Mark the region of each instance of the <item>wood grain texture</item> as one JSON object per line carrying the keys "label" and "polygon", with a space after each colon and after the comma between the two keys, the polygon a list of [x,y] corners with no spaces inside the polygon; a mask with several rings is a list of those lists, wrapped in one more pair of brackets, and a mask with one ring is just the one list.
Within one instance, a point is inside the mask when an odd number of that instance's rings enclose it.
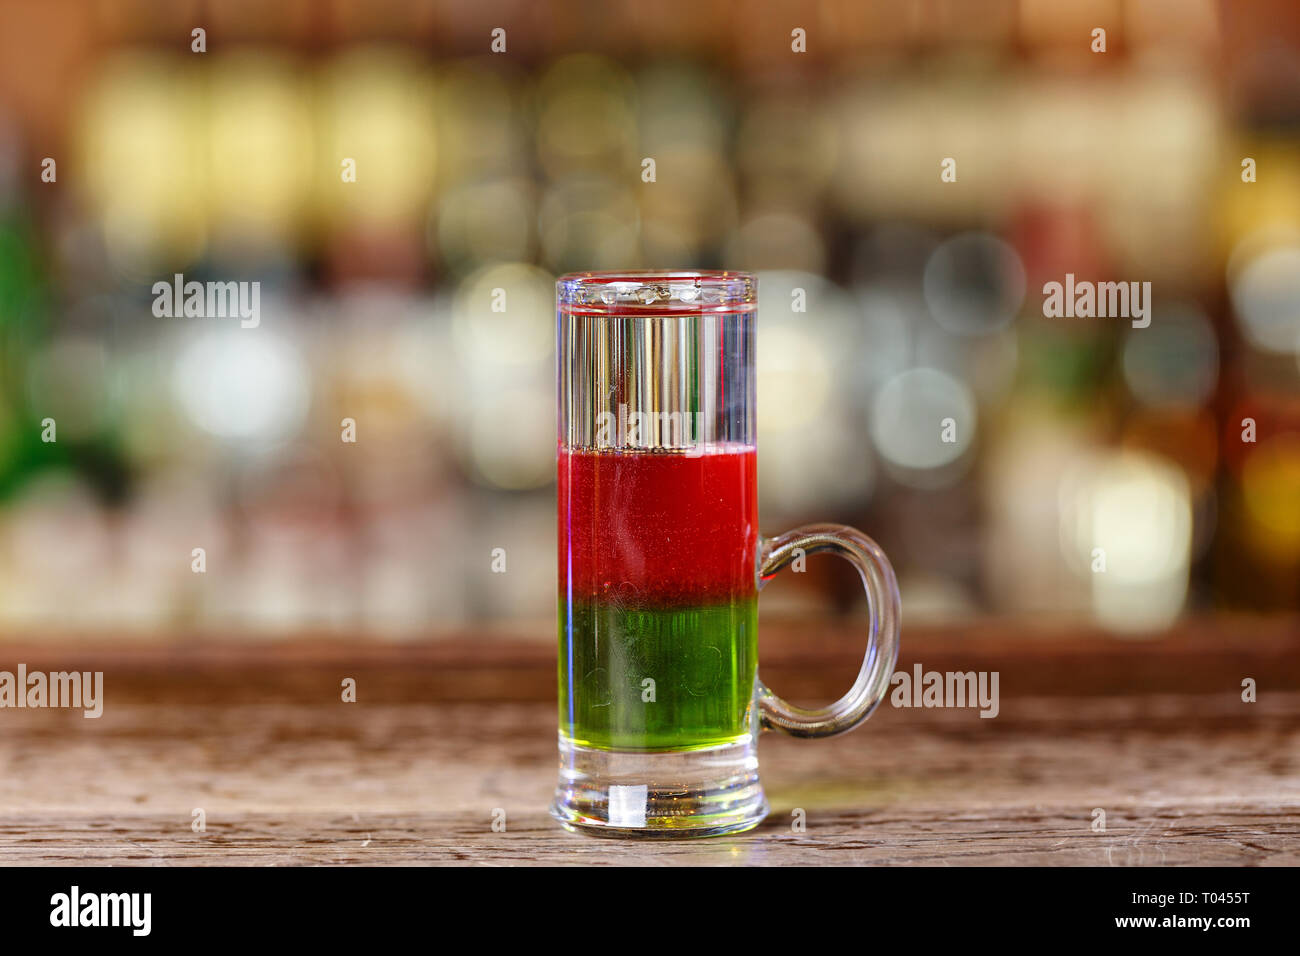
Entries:
{"label": "wood grain texture", "polygon": [[[765,735],[760,753],[772,814],[755,832],[706,841],[619,841],[567,834],[545,816],[556,764],[553,649],[546,639],[473,635],[402,645],[300,641],[271,644],[177,642],[159,646],[67,640],[0,644],[0,668],[104,670],[105,714],[95,721],[67,711],[0,709],[0,864],[269,865],[320,864],[663,864],[1053,864],[1300,864],[1300,630],[1292,620],[1195,623],[1157,641],[1125,642],[1089,633],[1036,633],[999,626],[907,632],[899,668],[1000,670],[1001,713],[984,720],[973,710],[882,708],[860,731],[820,742]],[[843,691],[855,667],[857,634],[828,627],[811,635],[776,628],[763,634],[763,678],[785,695],[812,702]],[[357,679],[358,703],[340,701],[342,677]],[[1258,680],[1258,703],[1241,702],[1242,677]],[[1106,810],[1106,832],[1092,831],[1094,807]],[[497,807],[506,810],[506,832],[490,828]],[[792,832],[794,809],[806,812],[806,832]],[[190,829],[196,807],[206,814],[206,832]]]}

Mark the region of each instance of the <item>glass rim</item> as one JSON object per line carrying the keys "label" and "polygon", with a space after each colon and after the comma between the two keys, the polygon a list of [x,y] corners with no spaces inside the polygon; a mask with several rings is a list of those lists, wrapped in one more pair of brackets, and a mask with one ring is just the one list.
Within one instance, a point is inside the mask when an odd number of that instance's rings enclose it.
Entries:
{"label": "glass rim", "polygon": [[750,311],[757,304],[757,278],[753,273],[729,270],[621,270],[576,272],[560,276],[556,282],[557,305],[586,312],[655,313],[666,311]]}

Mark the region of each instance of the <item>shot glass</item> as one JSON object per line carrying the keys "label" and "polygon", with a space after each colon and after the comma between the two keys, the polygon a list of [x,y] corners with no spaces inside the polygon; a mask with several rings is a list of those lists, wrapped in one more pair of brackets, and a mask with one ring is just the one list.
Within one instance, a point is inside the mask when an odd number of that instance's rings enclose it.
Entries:
{"label": "shot glass", "polygon": [[[559,729],[560,772],[551,813],[566,827],[591,833],[637,837],[714,835],[750,829],[769,812],[758,772],[757,737],[768,728],[800,737],[825,737],[852,729],[868,717],[886,693],[898,653],[900,610],[895,574],[880,548],[861,531],[838,525],[809,525],[769,539],[758,534],[755,423],[757,281],[739,272],[574,273],[557,281]],[[757,599],[763,584],[795,559],[822,552],[838,554],[858,568],[870,609],[864,660],[853,686],[839,701],[820,709],[795,708],[767,688],[758,676]]]}

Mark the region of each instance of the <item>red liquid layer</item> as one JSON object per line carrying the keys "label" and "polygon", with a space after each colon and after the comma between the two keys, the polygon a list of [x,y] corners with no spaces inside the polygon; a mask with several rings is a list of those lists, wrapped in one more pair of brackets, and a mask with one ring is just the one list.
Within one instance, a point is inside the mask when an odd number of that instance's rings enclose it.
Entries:
{"label": "red liquid layer", "polygon": [[560,451],[558,463],[559,505],[559,574],[562,601],[613,601],[624,607],[654,607],[712,603],[754,593],[757,534],[756,455],[752,447],[730,446],[693,456],[681,453]]}

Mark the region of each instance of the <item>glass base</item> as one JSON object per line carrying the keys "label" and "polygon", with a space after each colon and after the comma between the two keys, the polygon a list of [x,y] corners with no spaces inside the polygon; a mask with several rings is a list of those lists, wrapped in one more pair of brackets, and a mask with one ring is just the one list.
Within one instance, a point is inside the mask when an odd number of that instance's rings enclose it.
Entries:
{"label": "glass base", "polygon": [[659,753],[596,750],[575,744],[560,734],[560,776],[550,813],[569,830],[596,835],[641,838],[676,838],[719,835],[744,831],[756,826],[768,813],[768,806],[759,780],[755,738],[749,736],[738,742],[694,751]]}

